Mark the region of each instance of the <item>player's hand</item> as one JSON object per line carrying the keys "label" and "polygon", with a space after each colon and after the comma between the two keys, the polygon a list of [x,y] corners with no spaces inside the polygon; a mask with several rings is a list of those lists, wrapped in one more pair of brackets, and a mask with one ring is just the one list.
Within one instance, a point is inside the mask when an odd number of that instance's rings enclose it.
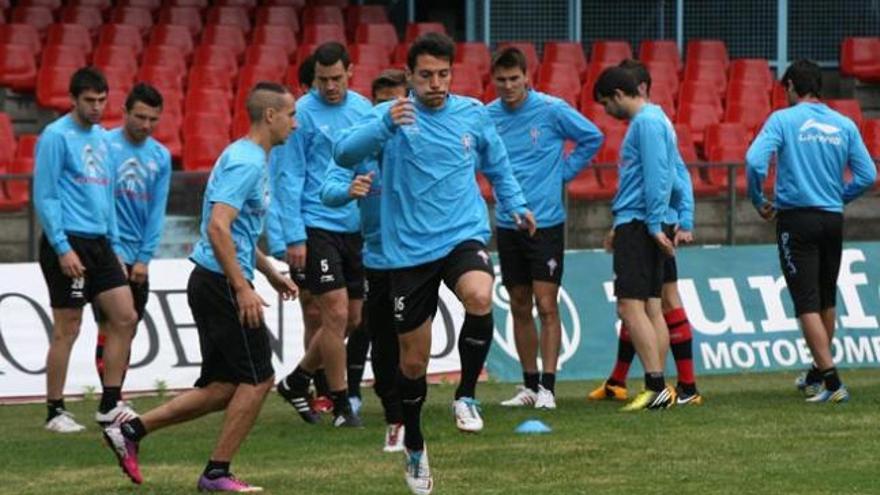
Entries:
{"label": "player's hand", "polygon": [[236,292],[236,298],[239,311],[240,322],[247,328],[259,328],[263,321],[263,307],[269,306],[253,288],[246,286]]}
{"label": "player's hand", "polygon": [[374,176],[374,172],[370,172],[367,174],[356,176],[349,186],[349,193],[350,197],[358,199],[366,197],[370,190],[373,176]]}
{"label": "player's hand", "polygon": [[398,97],[396,101],[390,106],[389,113],[391,119],[394,124],[398,126],[407,125],[412,125],[415,121],[415,110],[412,101],[404,97]]}
{"label": "player's hand", "polygon": [[665,233],[661,231],[654,235],[655,242],[657,243],[661,250],[666,256],[673,257],[675,254],[675,247],[672,242]]}
{"label": "player's hand", "polygon": [[140,285],[146,282],[148,274],[148,265],[144,263],[140,262],[136,262],[132,267],[131,272],[129,275],[129,280],[134,283]]}
{"label": "player's hand", "polygon": [[59,262],[62,273],[66,276],[72,278],[81,278],[84,276],[86,269],[75,251],[72,250],[59,257]]}
{"label": "player's hand", "polygon": [[527,209],[524,214],[521,215],[517,213],[514,213],[513,216],[514,221],[518,228],[518,229],[523,230],[528,232],[530,237],[534,236],[537,229],[537,225],[536,221],[532,212]]}
{"label": "player's hand", "polygon": [[764,202],[758,209],[758,212],[761,217],[768,222],[773,221],[776,217],[776,211],[772,204],[768,202]]}
{"label": "player's hand", "polygon": [[295,269],[304,270],[306,259],[306,247],[305,243],[288,246],[285,259],[289,265]]}
{"label": "player's hand", "polygon": [[681,244],[691,244],[694,240],[694,234],[690,231],[680,229],[676,229],[673,241],[674,246],[677,247]]}
{"label": "player's hand", "polygon": [[293,300],[298,296],[299,290],[295,283],[288,277],[284,276],[276,272],[270,277],[268,277],[268,281],[272,286],[281,296],[283,300]]}
{"label": "player's hand", "polygon": [[603,240],[603,247],[605,251],[612,254],[614,250],[613,246],[615,234],[613,227],[606,234]]}

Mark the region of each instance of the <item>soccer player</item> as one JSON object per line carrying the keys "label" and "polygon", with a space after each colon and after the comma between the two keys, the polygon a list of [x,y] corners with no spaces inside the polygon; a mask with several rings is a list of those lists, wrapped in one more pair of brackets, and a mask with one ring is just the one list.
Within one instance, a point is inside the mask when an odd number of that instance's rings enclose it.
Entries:
{"label": "soccer player", "polygon": [[[509,295],[517,350],[523,370],[524,385],[514,397],[501,403],[505,406],[533,406],[540,409],[555,409],[555,379],[561,339],[561,327],[557,302],[564,265],[565,208],[562,199],[562,185],[572,179],[590,162],[602,144],[603,136],[597,127],[561,99],[530,89],[525,55],[518,48],[505,48],[493,56],[491,67],[492,78],[499,98],[488,105],[489,112],[507,149],[514,174],[540,227],[533,237],[517,228],[508,215],[496,210],[496,231],[502,279]],[[540,346],[543,369],[539,372],[537,364],[539,341],[533,313],[535,305],[541,323]],[[564,155],[564,146],[567,139],[577,144],[569,156]]]}
{"label": "soccer player", "polygon": [[[305,421],[313,423],[318,419],[307,400],[309,383],[322,364],[326,371],[333,407],[334,427],[361,427],[361,419],[351,410],[346,383],[346,360],[345,337],[360,326],[363,292],[362,242],[357,204],[353,202],[338,208],[331,208],[321,203],[320,192],[331,157],[333,141],[341,130],[349,127],[372,109],[369,100],[347,88],[351,76],[349,56],[344,46],[336,42],[322,44],[315,52],[315,72],[314,89],[299,101],[300,130],[283,148],[273,155],[281,219],[288,260],[294,270],[298,285],[305,289],[319,313],[320,328],[308,344],[305,355],[295,369],[277,385],[279,394],[290,403]],[[312,313],[315,309],[308,309],[303,313]]]}
{"label": "soccer player", "polygon": [[[349,335],[347,346],[349,400],[353,406],[361,401],[360,386],[368,350],[372,347],[372,364],[375,380],[374,389],[383,406],[387,426],[383,451],[388,452],[398,452],[403,450],[404,427],[400,398],[396,385],[396,375],[399,364],[399,351],[393,318],[393,304],[390,294],[390,273],[388,262],[383,253],[380,226],[380,197],[382,193],[381,172],[375,159],[363,161],[354,171],[334,165],[330,165],[321,193],[322,201],[329,206],[340,206],[357,199],[361,216],[361,227],[364,240],[363,261],[365,269],[364,322],[360,330]],[[379,74],[372,84],[372,97],[376,104],[406,96],[406,79],[403,70],[389,69]]]}
{"label": "soccer player", "polygon": [[[171,175],[171,157],[167,148],[151,137],[160,117],[163,105],[162,95],[153,87],[144,83],[138,83],[127,96],[124,111],[124,126],[107,132],[108,156],[108,166],[115,169],[115,185],[116,211],[119,234],[119,255],[125,264],[138,321],[142,320],[149,293],[148,267],[161,238]],[[106,318],[98,307],[93,307],[99,326],[98,343],[96,347],[96,365],[100,376],[104,372],[103,349],[108,329]]]}
{"label": "soccer player", "polygon": [[[677,285],[677,267],[675,257],[665,257],[661,298],[662,308],[669,332],[669,340],[677,371],[676,402],[680,405],[690,404],[699,405],[703,400],[697,389],[694,374],[692,340],[692,330],[682,304]],[[663,227],[664,231],[676,246],[693,242],[694,199],[690,175],[679,153],[675,170],[681,194],[672,196],[674,200],[668,211]],[[620,330],[616,362],[610,377],[601,385],[588,394],[590,400],[612,399],[627,400],[626,378],[635,353],[628,329],[623,325]],[[640,61],[629,59],[621,62],[619,66],[629,71],[639,85],[639,93],[649,100],[652,80],[646,67]],[[666,349],[660,348],[661,361],[665,361]]]}
{"label": "soccer player", "polygon": [[200,491],[251,492],[263,490],[234,477],[229,470],[232,458],[249,432],[274,381],[268,330],[264,322],[262,306],[267,305],[253,288],[254,268],[263,273],[276,291],[286,300],[297,296],[297,288],[290,279],[281,275],[257,247],[269,201],[268,155],[271,147],[283,142],[296,126],[294,97],[280,84],[260,82],[251,90],[246,103],[251,125],[247,135],[229,145],[215,163],[205,191],[199,239],[190,258],[195,264],[187,285],[187,298],[198,331],[202,358],[201,373],[193,388],[137,418],[104,428],[105,440],[116,456],[124,473],[137,485],[142,482],[137,456],[140,441],[149,433],[223,409],[225,417],[218,440],[197,486]]}
{"label": "soccer player", "polygon": [[121,399],[121,384],[137,319],[124,268],[114,251],[118,246],[118,232],[114,202],[114,172],[107,160],[108,150],[104,137],[106,131],[99,125],[107,100],[108,86],[104,75],[92,66],[78,69],[71,77],[69,90],[73,106],[71,112],[46,127],[38,141],[35,155],[34,202],[43,230],[39,253],[40,266],[48,288],[53,318],[53,331],[46,360],[48,414],[45,428],[52,432],[69,433],[85,430],[65,409],[63,395],[71,349],[79,333],[84,305],[88,302],[98,305],[106,318],[103,388],[96,419],[100,423],[135,414]]}
{"label": "soccer player", "polygon": [[[814,359],[813,367],[796,381],[798,388],[808,393],[807,402],[846,402],[850,397],[834,365],[831,348],[835,327],[836,284],[841,260],[844,205],[854,200],[876,181],[876,169],[856,126],[850,119],[829,108],[820,101],[822,74],[817,64],[799,59],[788,68],[781,79],[791,107],[774,112],[768,119],[747,152],[746,159],[749,197],[761,217],[768,221],[776,220],[779,260],[804,336]],[[777,176],[773,204],[764,197],[763,190],[770,159],[775,154],[777,158]],[[843,175],[847,166],[853,174],[849,182]]]}
{"label": "soccer player", "polygon": [[645,390],[621,410],[628,411],[668,408],[675,404],[675,389],[665,383],[661,350],[665,352],[669,338],[660,300],[662,286],[664,256],[674,256],[674,245],[661,228],[669,208],[678,156],[674,130],[661,108],[648,102],[639,92],[637,80],[625,68],[609,67],[601,73],[594,87],[594,97],[612,117],[629,121],[629,127],[621,147],[618,190],[612,202],[613,228],[609,240],[613,248],[614,287],[618,314],[629,334],[645,370]]}
{"label": "soccer player", "polygon": [[494,270],[485,245],[490,235],[486,208],[474,176],[478,166],[493,183],[500,208],[515,219],[513,223],[534,232],[536,225],[512,172],[505,148],[484,106],[476,100],[449,94],[455,45],[448,36],[432,32],[415,39],[408,52],[406,73],[412,92],[410,96],[381,104],[337,142],[333,155],[339,165],[353,169],[366,158],[381,152],[380,168],[382,172],[381,217],[382,248],[392,270],[390,280],[394,321],[400,346],[399,392],[402,401],[405,429],[406,481],[412,493],[429,494],[434,486],[420,424],[421,409],[427,393],[426,374],[431,345],[431,324],[438,307],[440,282],[444,282],[464,304],[465,316],[458,340],[462,371],[453,406],[457,428],[474,433],[484,428],[475,397],[476,384],[493,339],[492,292]]}

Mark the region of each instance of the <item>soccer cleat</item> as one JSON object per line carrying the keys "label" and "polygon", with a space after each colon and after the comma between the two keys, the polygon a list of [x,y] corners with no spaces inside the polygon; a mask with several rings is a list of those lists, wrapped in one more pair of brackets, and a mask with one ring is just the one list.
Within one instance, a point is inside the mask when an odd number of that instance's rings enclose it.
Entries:
{"label": "soccer cleat", "polygon": [[676,402],[676,394],[675,389],[671,386],[666,386],[662,391],[658,392],[647,390],[641,392],[629,403],[620,409],[623,412],[630,412],[651,409],[651,410],[666,409],[672,407]]}
{"label": "soccer cleat", "polygon": [[537,394],[537,399],[534,406],[536,409],[540,409],[551,410],[556,409],[556,403],[554,394],[549,390],[545,389],[543,386],[539,386],[539,390]]}
{"label": "soccer cleat", "polygon": [[363,424],[359,416],[352,411],[348,411],[341,414],[334,416],[333,422],[333,426],[339,428],[362,428]]}
{"label": "soccer cleat", "polygon": [[98,411],[95,414],[95,420],[102,428],[113,424],[120,424],[129,421],[138,417],[138,415],[127,401],[118,401],[115,407],[109,411],[105,413]]}
{"label": "soccer cleat", "polygon": [[313,411],[319,414],[328,413],[332,413],[334,408],[332,400],[328,397],[324,396],[319,396],[314,398],[310,400],[310,405]]}
{"label": "soccer cleat", "polygon": [[197,485],[197,489],[202,492],[228,492],[249,493],[262,492],[263,488],[258,486],[254,486],[234,477],[231,473],[214,479],[210,479],[203,474],[199,479]]}
{"label": "soccer cleat", "polygon": [[587,395],[588,400],[611,400],[624,401],[628,399],[628,392],[626,387],[612,384],[606,380],[601,385]]}
{"label": "soccer cleat", "polygon": [[58,415],[57,415],[45,423],[45,429],[52,432],[61,433],[76,433],[84,431],[87,428],[75,421],[73,414],[65,410],[60,410]]}
{"label": "soccer cleat", "polygon": [[698,391],[694,391],[694,393],[689,394],[684,391],[681,387],[676,387],[676,404],[681,406],[686,405],[702,405],[703,401],[703,397],[699,393]]}
{"label": "soccer cleat", "polygon": [[308,397],[305,392],[299,392],[288,387],[284,379],[278,383],[276,388],[278,393],[284,401],[290,404],[304,421],[310,424],[318,423],[320,419],[319,415],[312,409],[309,403]]}
{"label": "soccer cleat", "polygon": [[124,474],[130,478],[133,483],[137,484],[141,484],[143,480],[139,468],[138,460],[137,456],[138,452],[138,443],[131,441],[122,434],[119,424],[112,424],[102,429],[103,437],[107,445],[113,452]]}
{"label": "soccer cleat", "polygon": [[403,439],[404,441],[405,428],[402,423],[395,423],[393,424],[388,424],[386,429],[385,442],[383,448],[383,452],[399,452],[404,451],[404,446]]}
{"label": "soccer cleat", "polygon": [[453,402],[453,409],[457,428],[463,432],[475,433],[481,431],[484,425],[483,420],[480,415],[480,406],[479,401],[469,397],[461,397]]}
{"label": "soccer cleat", "polygon": [[795,380],[795,387],[807,397],[811,397],[823,390],[823,385],[822,381],[810,382],[807,381],[808,373],[803,371]]}
{"label": "soccer cleat", "polygon": [[430,494],[433,488],[433,481],[430,470],[426,447],[422,450],[416,451],[411,451],[405,450],[406,461],[405,468],[405,479],[408,487],[413,494],[420,495],[426,495]]}
{"label": "soccer cleat", "polygon": [[538,398],[538,394],[534,391],[524,386],[517,386],[517,392],[515,396],[510,399],[501,402],[500,405],[507,407],[514,407],[533,406]]}
{"label": "soccer cleat", "polygon": [[841,385],[839,389],[832,391],[828,390],[823,387],[821,389],[818,393],[806,399],[807,402],[814,403],[824,403],[822,402],[839,403],[848,402],[850,398],[848,391],[845,386]]}
{"label": "soccer cleat", "polygon": [[361,397],[355,396],[349,396],[348,399],[352,411],[355,415],[359,415],[362,405],[362,401]]}

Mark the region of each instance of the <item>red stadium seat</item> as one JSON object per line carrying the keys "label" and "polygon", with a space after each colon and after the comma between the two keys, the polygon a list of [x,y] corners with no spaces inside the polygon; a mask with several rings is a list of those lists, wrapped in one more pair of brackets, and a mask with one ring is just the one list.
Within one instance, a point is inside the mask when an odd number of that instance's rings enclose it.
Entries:
{"label": "red stadium seat", "polygon": [[285,67],[266,65],[244,65],[240,71],[237,86],[239,94],[246,97],[251,88],[258,82],[263,81],[269,81],[282,83],[285,75]]}
{"label": "red stadium seat", "polygon": [[521,50],[525,56],[527,61],[527,66],[529,70],[529,77],[533,78],[537,75],[537,71],[539,67],[539,60],[536,48],[533,43],[529,42],[512,41],[510,42],[502,42],[498,44],[498,49],[510,47],[515,47]]}
{"label": "red stadium seat", "polygon": [[[707,158],[709,162],[719,164],[725,163],[730,164],[741,164],[736,167],[735,178],[735,185],[739,194],[744,194],[746,189],[745,169],[744,165],[747,146],[735,147],[714,148]],[[726,192],[729,186],[729,169],[724,167],[710,167],[708,170],[711,183],[717,187],[719,187],[721,192]]]}
{"label": "red stadium seat", "polygon": [[582,104],[584,99],[587,99],[589,103],[595,103],[593,97],[593,89],[596,80],[605,69],[616,64],[608,61],[604,62],[593,61],[589,65],[584,77],[584,84],[581,92]]}
{"label": "red stadium seat", "polygon": [[336,24],[343,28],[345,24],[341,8],[334,6],[308,6],[303,9],[302,14],[302,22],[303,26],[314,24]]}
{"label": "red stadium seat", "polygon": [[345,21],[346,29],[350,36],[353,36],[360,25],[371,24],[384,24],[389,23],[387,12],[385,6],[381,5],[351,5],[346,8],[345,15]]}
{"label": "red stadium seat", "polygon": [[468,65],[460,64],[453,64],[453,75],[450,87],[450,92],[479,99],[482,99],[483,89],[483,80],[482,76],[475,68]]}
{"label": "red stadium seat", "polygon": [[676,42],[671,40],[644,40],[640,42],[639,51],[639,60],[645,63],[663,62],[670,63],[675,67],[678,72],[682,67],[681,57]]}
{"label": "red stadium seat", "polygon": [[387,47],[381,45],[365,44],[358,43],[348,47],[349,54],[352,62],[356,65],[370,65],[384,67],[390,65],[390,59]]}
{"label": "red stadium seat", "polygon": [[318,45],[309,43],[311,44],[304,44],[297,47],[294,57],[295,64],[299,65],[307,58],[314,53],[318,46]]}
{"label": "red stadium seat", "polygon": [[193,62],[193,66],[215,66],[226,70],[232,80],[237,77],[238,71],[238,65],[237,58],[234,52],[228,47],[216,45],[200,45],[195,52]]}
{"label": "red stadium seat", "polygon": [[736,59],[731,62],[729,72],[729,79],[731,84],[735,82],[740,82],[762,87],[767,94],[771,90],[774,80],[770,70],[769,65],[766,59]]}
{"label": "red stadium seat", "polygon": [[537,84],[536,90],[552,95],[565,101],[574,108],[577,108],[578,102],[580,95],[580,85],[573,86],[564,82],[552,81],[542,81]]}
{"label": "red stadium seat", "polygon": [[137,76],[138,81],[147,82],[160,90],[163,94],[169,90],[173,90],[179,92],[183,92],[185,73],[178,70],[170,66],[162,65],[149,65],[145,64],[140,67]]}
{"label": "red stadium seat", "polygon": [[210,24],[206,26],[202,35],[201,45],[223,46],[229,48],[235,55],[237,59],[242,59],[248,45],[244,33],[238,26],[232,25],[226,25]]}
{"label": "red stadium seat", "polygon": [[[191,113],[206,113],[213,114],[217,120],[224,122],[227,127],[231,124],[231,106],[232,98],[229,93],[219,89],[209,89],[192,87],[188,89],[184,102],[184,114],[187,115]],[[218,102],[222,102],[225,98],[230,103],[218,105]],[[182,136],[186,142],[186,133],[184,132]]]}
{"label": "red stadium seat", "polygon": [[675,97],[679,94],[680,84],[677,69],[673,62],[665,61],[651,61],[644,64],[650,75],[652,80],[652,93],[661,88]]}
{"label": "red stadium seat", "polygon": [[132,48],[135,54],[139,56],[142,52],[144,47],[143,40],[137,27],[133,26],[118,24],[108,24],[101,27],[99,38],[99,45],[127,46]]}
{"label": "red stadium seat", "polygon": [[762,83],[757,84],[750,81],[731,81],[726,92],[726,101],[729,106],[731,103],[752,102],[765,102],[770,106],[770,94]]}
{"label": "red stadium seat", "polygon": [[36,84],[37,72],[34,53],[26,45],[0,45],[0,86],[5,86],[15,91],[24,92],[29,92],[34,90]]}
{"label": "red stadium seat", "polygon": [[158,25],[173,25],[186,26],[189,30],[191,36],[197,36],[201,31],[203,27],[201,14],[199,9],[195,7],[163,7],[160,11],[158,21]]}
{"label": "red stadium seat", "polygon": [[[605,139],[595,159],[596,164],[615,165],[619,164],[620,158],[620,149],[627,130],[625,125],[618,124],[614,126],[602,129]],[[616,166],[614,167],[602,167],[596,168],[600,183],[604,189],[616,191],[618,186],[618,170]]]}
{"label": "red stadium seat", "polygon": [[245,34],[250,33],[252,27],[247,9],[236,7],[224,7],[216,6],[209,9],[206,20],[206,25],[217,25],[236,26]]}
{"label": "red stadium seat", "polygon": [[784,87],[778,81],[773,83],[773,87],[771,93],[771,102],[773,110],[777,110],[785,108],[789,106],[787,97],[787,93]]}
{"label": "red stadium seat", "polygon": [[286,6],[298,8],[302,8],[306,6],[308,0],[266,0],[264,5],[273,6]]}
{"label": "red stadium seat", "polygon": [[446,34],[445,26],[441,23],[435,22],[423,22],[421,23],[410,23],[406,25],[405,40],[407,42],[411,42],[421,35],[431,32],[441,33]]}
{"label": "red stadium seat", "polygon": [[483,96],[482,100],[485,105],[493,101],[498,97],[495,86],[494,81],[490,80],[484,87]]}
{"label": "red stadium seat", "polygon": [[491,76],[489,73],[491,56],[488,48],[483,42],[458,42],[456,46],[454,62],[471,66],[475,68],[479,74],[484,75],[484,80],[488,80]]}
{"label": "red stadium seat", "polygon": [[114,67],[123,72],[130,75],[133,79],[138,70],[138,64],[136,56],[132,48],[128,46],[104,45],[99,45],[95,50],[93,57],[93,64],[101,69],[105,69],[109,67]]}
{"label": "red stadium seat", "polygon": [[606,113],[603,106],[593,101],[591,95],[588,99],[583,93],[581,94],[580,109],[582,114],[593,123],[600,128],[609,128],[622,125],[621,121],[617,120]]}
{"label": "red stadium seat", "polygon": [[87,63],[86,55],[79,47],[66,45],[47,45],[43,51],[40,64],[50,66],[65,65],[79,68],[85,66]]}
{"label": "red stadium seat", "polygon": [[596,41],[592,43],[590,60],[594,62],[606,62],[615,65],[626,59],[633,58],[631,46],[628,41],[615,41],[608,40],[604,41]]}
{"label": "red stadium seat", "polygon": [[351,0],[311,0],[310,4],[317,6],[329,6],[336,7],[340,9],[346,8],[349,4]]}
{"label": "red stadium seat", "polygon": [[229,125],[231,121],[225,121],[222,119],[218,119],[218,114],[214,112],[187,111],[183,119],[182,133],[185,143],[189,143],[193,136],[211,134],[216,134],[228,137],[230,132]]}
{"label": "red stadium seat", "polygon": [[299,17],[296,9],[292,7],[278,6],[261,6],[256,10],[255,25],[257,27],[266,25],[277,26],[285,26],[295,33],[300,31]]}
{"label": "red stadium seat", "polygon": [[186,145],[183,150],[182,168],[186,171],[192,171],[209,170],[213,168],[214,164],[230,141],[227,130],[227,135],[198,134],[184,137]]}
{"label": "red stadium seat", "polygon": [[405,65],[407,62],[407,56],[409,48],[411,45],[411,43],[405,42],[397,45],[394,50],[392,54],[392,63],[396,65]]}
{"label": "red stadium seat", "polygon": [[686,63],[701,61],[700,62],[709,60],[721,62],[726,70],[730,62],[729,55],[725,43],[720,40],[691,40],[687,42],[686,51]]}
{"label": "red stadium seat", "polygon": [[863,119],[863,114],[858,100],[854,99],[828,99],[823,101],[829,107],[851,119],[855,123],[857,127],[861,126]]}
{"label": "red stadium seat", "polygon": [[703,148],[707,156],[714,152],[718,148],[732,148],[739,149],[749,144],[750,136],[749,128],[745,124],[734,122],[724,122],[710,125],[706,127]]}
{"label": "red stadium seat", "polygon": [[[37,138],[35,134],[24,134],[19,137],[18,145],[16,150],[14,139],[12,143],[2,143],[3,147],[15,152],[14,158],[4,163],[0,163],[0,170],[13,174],[32,174],[34,165],[34,150]],[[5,182],[5,192],[6,197],[3,206],[5,211],[16,211],[22,209],[30,203],[30,193],[31,185],[29,180],[23,180],[12,179]],[[12,130],[10,121],[9,133]]]}
{"label": "red stadium seat", "polygon": [[861,132],[867,148],[871,156],[876,159],[880,159],[880,119],[866,119],[863,122]]}
{"label": "red stadium seat", "polygon": [[880,37],[850,37],[843,40],[840,51],[840,61],[841,73],[846,76],[855,77],[866,82],[880,82]]}
{"label": "red stadium seat", "polygon": [[[546,63],[541,65],[537,78],[539,85],[543,84],[549,87],[564,91],[568,95],[575,94],[580,96],[581,84],[578,73],[572,71],[570,65],[558,63]],[[577,106],[577,99],[574,105]]]}
{"label": "red stadium seat", "polygon": [[122,125],[124,120],[123,108],[125,100],[127,96],[128,90],[122,89],[115,89],[111,87],[108,93],[107,103],[101,121],[102,126],[107,129],[111,129]]}
{"label": "red stadium seat", "polygon": [[72,74],[79,68],[67,66],[42,66],[38,71],[36,85],[36,96],[37,102],[40,106],[62,112],[66,112],[71,108],[72,104],[69,93],[69,81]]}
{"label": "red stadium seat", "polygon": [[543,59],[542,60],[543,64],[552,63],[557,63],[566,64],[576,69],[578,74],[583,73],[587,67],[587,60],[584,54],[582,45],[576,42],[548,41],[544,43]]}
{"label": "red stadium seat", "polygon": [[204,89],[217,90],[223,91],[225,95],[224,97],[228,102],[232,102],[233,80],[225,68],[216,66],[195,66],[189,71],[187,82],[188,91],[192,91]]}
{"label": "red stadium seat", "polygon": [[268,67],[279,70],[283,74],[289,65],[289,61],[287,52],[283,47],[274,45],[250,45],[246,51],[245,56],[245,65],[250,65]]}
{"label": "red stadium seat", "polygon": [[27,47],[34,57],[38,56],[41,52],[42,47],[39,33],[35,27],[30,25],[17,23],[11,24],[0,24],[0,44],[13,45],[21,45]]}
{"label": "red stadium seat", "polygon": [[[16,2],[16,6],[23,7],[44,7],[49,9],[52,11],[56,11],[61,7],[63,2],[60,0],[20,0]],[[0,1],[0,9],[4,9],[8,7],[8,2],[4,7]]]}
{"label": "red stadium seat", "polygon": [[74,0],[66,3],[70,5],[86,7],[93,7],[97,8],[103,12],[107,12],[113,5],[112,0]]}
{"label": "red stadium seat", "polygon": [[303,44],[313,44],[320,45],[327,42],[334,41],[344,44],[347,42],[344,27],[340,24],[305,24],[303,31]]}
{"label": "red stadium seat", "polygon": [[721,118],[716,108],[710,104],[683,102],[679,106],[675,122],[688,125],[691,130],[693,141],[700,147],[703,143],[705,130],[709,125],[719,123]]}
{"label": "red stadium seat", "polygon": [[661,107],[671,121],[674,121],[677,111],[673,94],[669,90],[669,89],[663,86],[659,86],[655,87],[652,87],[650,98],[653,103]]}
{"label": "red stadium seat", "polygon": [[217,0],[214,5],[225,7],[233,7],[244,8],[250,11],[257,7],[258,3],[258,0]]}
{"label": "red stadium seat", "polygon": [[119,24],[126,24],[138,27],[143,35],[147,34],[153,26],[153,19],[152,14],[148,9],[135,7],[115,7],[110,19],[111,22]]}
{"label": "red stadium seat", "polygon": [[384,46],[389,56],[398,43],[398,38],[396,29],[393,24],[387,23],[381,24],[377,22],[372,24],[361,24],[356,27],[354,39],[356,43],[364,44]]}
{"label": "red stadium seat", "polygon": [[692,134],[689,127],[684,124],[675,124],[674,127],[677,138],[677,144],[679,152],[683,160],[687,164],[692,164],[698,161],[697,149],[692,137]]}
{"label": "red stadium seat", "polygon": [[700,60],[698,61],[688,61],[685,68],[683,81],[704,81],[711,82],[716,88],[719,96],[724,94],[727,84],[726,67],[721,61],[715,60]]}
{"label": "red stadium seat", "polygon": [[[191,57],[195,47],[190,29],[186,26],[167,24],[158,24],[152,29],[150,39],[150,45],[161,45],[172,46],[181,51],[184,59]],[[150,51],[148,46],[147,51]]]}
{"label": "red stadium seat", "polygon": [[568,183],[567,188],[568,195],[572,199],[586,201],[609,200],[616,194],[616,189],[606,188],[598,181],[597,170],[591,167],[582,170],[573,180]]}
{"label": "red stadium seat", "polygon": [[97,35],[100,28],[104,22],[100,9],[92,7],[80,7],[70,6],[63,9],[60,17],[61,23],[72,24],[77,24],[86,27],[93,36]]}
{"label": "red stadium seat", "polygon": [[160,9],[162,5],[162,0],[119,0],[115,6],[122,7],[132,7],[143,8],[148,10],[153,13],[154,13]]}
{"label": "red stadium seat", "polygon": [[372,81],[384,70],[385,66],[375,65],[369,65],[363,64],[353,66],[353,75],[349,82],[349,88],[364,96],[369,98],[371,95],[371,89]]}
{"label": "red stadium seat", "polygon": [[10,24],[27,24],[32,26],[37,30],[41,37],[46,33],[48,28],[54,21],[52,10],[46,7],[29,7],[19,6],[12,9],[9,18]]}
{"label": "red stadium seat", "polygon": [[210,0],[170,0],[165,4],[169,7],[182,7],[203,9],[207,8],[211,4]]}
{"label": "red stadium seat", "polygon": [[180,115],[173,114],[167,111],[167,108],[163,108],[163,112],[153,134],[154,138],[167,147],[171,155],[173,160],[179,160],[182,155],[182,142],[180,134],[180,129],[182,122]]}
{"label": "red stadium seat", "polygon": [[82,52],[84,56],[90,55],[93,49],[92,39],[88,29],[83,26],[72,24],[53,24],[48,28],[46,45],[61,45],[73,47]]}
{"label": "red stadium seat", "polygon": [[150,44],[145,50],[142,63],[144,65],[152,65],[168,67],[178,72],[184,76],[187,71],[187,63],[185,57],[185,52],[179,46]]}
{"label": "red stadium seat", "polygon": [[297,44],[294,31],[290,28],[286,26],[268,25],[257,25],[252,36],[252,44],[259,45],[263,45],[278,46],[284,49],[288,56],[291,56],[297,48]]}
{"label": "red stadium seat", "polygon": [[121,90],[127,93],[134,85],[137,71],[132,72],[127,68],[115,66],[109,66],[107,67],[100,68],[106,79],[110,90]]}
{"label": "red stadium seat", "polygon": [[713,83],[706,81],[699,81],[687,80],[681,85],[679,96],[679,106],[686,103],[697,103],[711,105],[715,110],[720,119],[723,112],[723,105],[720,96],[715,92]]}

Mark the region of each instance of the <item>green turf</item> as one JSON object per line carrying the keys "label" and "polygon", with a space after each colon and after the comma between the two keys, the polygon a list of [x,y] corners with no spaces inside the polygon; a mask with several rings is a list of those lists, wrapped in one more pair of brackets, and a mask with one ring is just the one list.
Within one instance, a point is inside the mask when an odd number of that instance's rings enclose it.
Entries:
{"label": "green turf", "polygon": [[[855,400],[844,405],[806,404],[792,387],[793,374],[760,374],[704,378],[700,384],[707,398],[705,405],[658,412],[618,413],[619,403],[587,403],[582,397],[597,383],[567,382],[558,384],[558,411],[509,410],[495,405],[514,391],[509,384],[480,384],[487,428],[479,435],[467,435],[456,432],[449,407],[453,386],[431,386],[423,422],[438,494],[558,494],[779,493],[808,494],[879,493],[878,456],[880,452],[880,370],[844,372],[844,377]],[[191,493],[213,443],[222,416],[216,415],[155,433],[143,441],[140,456],[145,485],[135,488],[121,474],[110,451],[103,447],[93,422],[86,433],[61,436],[42,430],[43,405],[0,406],[0,493],[41,494]],[[273,394],[233,466],[235,473],[275,494],[405,494],[402,455],[381,453],[383,425],[377,401],[368,388],[364,430],[336,431],[326,422],[319,426],[306,425]],[[522,420],[538,417],[554,428],[550,435],[520,436],[512,431]],[[96,405],[92,400],[67,405],[82,421],[90,417]],[[142,412],[160,401],[158,397],[136,399],[135,407]]]}

